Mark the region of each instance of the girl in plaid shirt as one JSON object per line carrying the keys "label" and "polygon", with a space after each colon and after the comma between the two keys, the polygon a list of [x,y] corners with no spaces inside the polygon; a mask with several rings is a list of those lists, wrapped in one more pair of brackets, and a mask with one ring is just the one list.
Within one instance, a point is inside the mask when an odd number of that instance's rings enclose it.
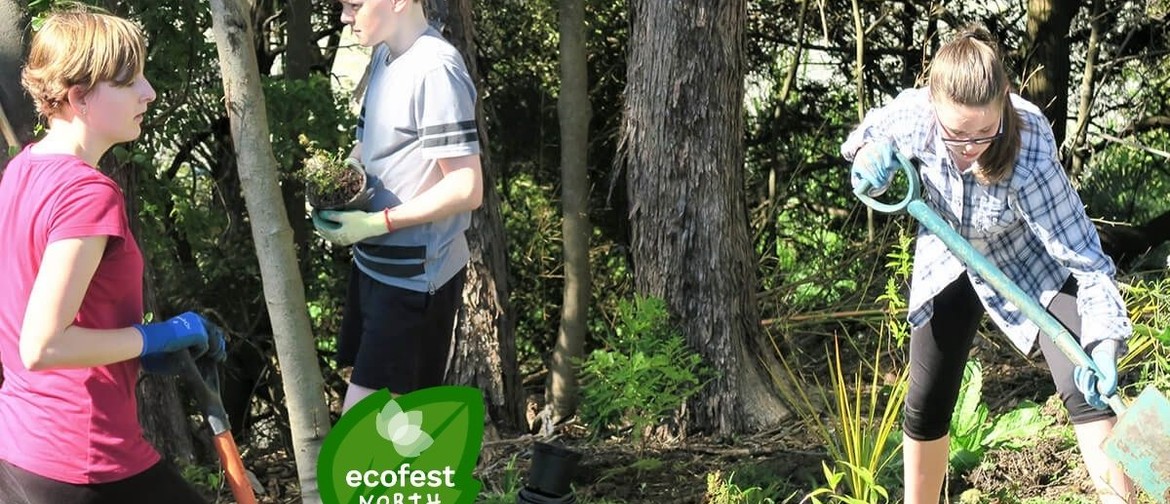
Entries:
{"label": "girl in plaid shirt", "polygon": [[895,151],[918,162],[927,204],[1028,294],[1037,299],[1078,338],[1102,372],[1098,375],[1075,365],[1015,307],[959,261],[931,231],[919,226],[910,299],[911,342],[909,387],[904,410],[904,455],[905,503],[938,503],[948,460],[948,431],[966,360],[983,313],[987,313],[1023,354],[1032,355],[1038,342],[1068,413],[1094,486],[1103,503],[1130,502],[1134,493],[1132,483],[1100,448],[1117,420],[1098,392],[1098,385],[1111,396],[1117,385],[1116,362],[1132,329],[1114,278],[1114,263],[1102,252],[1098,236],[1062,168],[1051,127],[1039,108],[1014,94],[996,42],[983,27],[969,27],[939,50],[930,66],[928,87],[904,91],[888,105],[871,111],[841,147],[843,155],[854,162],[851,175],[855,188],[866,182],[874,195],[882,193],[893,178]]}

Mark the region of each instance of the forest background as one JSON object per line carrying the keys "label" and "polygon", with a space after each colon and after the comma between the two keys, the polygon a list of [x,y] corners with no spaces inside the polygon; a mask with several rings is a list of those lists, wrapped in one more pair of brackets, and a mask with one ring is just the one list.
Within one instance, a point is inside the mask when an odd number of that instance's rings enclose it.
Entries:
{"label": "forest background", "polygon": [[[1126,369],[1131,388],[1151,383],[1166,390],[1166,246],[1170,233],[1170,74],[1165,1],[1055,0],[918,2],[845,0],[427,0],[432,19],[465,55],[479,88],[488,193],[469,234],[474,252],[456,334],[459,348],[449,382],[481,387],[489,416],[488,445],[480,465],[488,500],[515,501],[531,439],[558,438],[589,454],[576,481],[582,497],[615,502],[752,502],[815,499],[844,502],[897,500],[897,410],[904,387],[905,297],[915,224],[906,218],[871,215],[852,197],[838,145],[866,110],[919,83],[931,54],[954,30],[974,21],[984,24],[1002,41],[1021,94],[1043,107],[1055,130],[1065,166],[1117,263],[1138,331]],[[96,0],[88,2],[140,22],[150,42],[146,73],[159,94],[139,141],[115,148],[101,165],[123,184],[147,262],[148,312],[158,318],[191,309],[210,314],[232,337],[222,390],[236,434],[268,502],[316,501],[315,462],[321,439],[337,417],[345,380],[332,359],[350,260],[349,249],[329,246],[312,232],[299,173],[305,154],[299,135],[338,152],[352,145],[357,83],[336,73],[346,45],[337,2],[302,0]],[[1019,372],[1024,363],[989,327],[970,366],[971,409],[955,413],[964,460],[952,460],[957,488],[1004,499],[1083,492],[1057,475],[1030,488],[987,483],[1007,477],[978,473],[995,450],[1050,445],[1056,465],[1076,465],[1069,435],[1044,441],[1040,419],[1053,392],[1043,373]],[[141,382],[142,420],[155,444],[212,493],[222,493],[215,460],[183,391],[170,380],[146,376]],[[17,79],[31,27],[57,0],[0,0],[0,100],[6,159],[40,129]],[[1023,474],[1036,473],[1035,459],[1016,464]],[[987,436],[1010,427],[1012,436]]]}

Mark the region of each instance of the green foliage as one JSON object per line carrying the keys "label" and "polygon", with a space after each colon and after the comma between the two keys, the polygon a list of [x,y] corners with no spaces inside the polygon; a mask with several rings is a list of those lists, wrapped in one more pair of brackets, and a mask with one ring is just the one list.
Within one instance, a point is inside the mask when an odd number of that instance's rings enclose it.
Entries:
{"label": "green foliage", "polygon": [[201,489],[206,494],[216,494],[224,482],[223,475],[217,466],[213,469],[198,464],[183,463],[180,468],[180,473],[183,479]]}
{"label": "green foliage", "polygon": [[766,496],[765,490],[758,487],[743,488],[732,481],[736,473],[731,473],[724,480],[722,472],[718,470],[707,474],[707,491],[703,502],[710,504],[775,504],[774,500]]}
{"label": "green foliage", "polygon": [[701,389],[711,374],[699,354],[689,349],[682,335],[670,325],[667,308],[663,299],[638,297],[620,303],[613,336],[603,338],[604,346],[591,352],[582,364],[582,398],[579,413],[582,420],[597,435],[613,428],[630,427],[633,440],[643,445],[645,431],[682,406],[685,401]]}
{"label": "green foliage", "polygon": [[[784,397],[794,408],[805,425],[822,441],[832,459],[832,465],[824,465],[826,484],[809,495],[813,499],[827,498],[830,502],[875,503],[888,501],[888,493],[881,481],[894,466],[901,445],[897,425],[907,387],[907,368],[903,367],[890,383],[878,382],[883,373],[883,345],[879,344],[866,366],[859,366],[850,381],[846,377],[839,344],[835,341],[833,356],[829,364],[830,385],[826,388],[816,375],[798,377],[785,359],[784,364],[791,383],[804,383],[806,387],[797,387],[796,397]],[[832,405],[829,414],[825,415],[820,403]],[[863,379],[864,369],[872,370],[869,381]],[[816,396],[810,396],[804,388],[814,388]]]}
{"label": "green foliage", "polygon": [[963,379],[957,404],[953,413],[950,429],[950,466],[958,472],[964,472],[976,466],[988,449],[999,448],[1018,449],[1033,444],[1039,436],[1053,421],[1051,417],[1043,415],[1039,405],[1026,401],[1016,408],[994,419],[990,419],[988,407],[981,402],[982,372],[980,362],[972,358],[965,364]]}
{"label": "green foliage", "polygon": [[894,248],[887,256],[888,260],[886,267],[889,274],[887,278],[884,291],[876,300],[886,303],[886,313],[884,324],[888,336],[893,339],[896,348],[903,348],[909,338],[910,332],[909,322],[904,314],[908,307],[908,303],[903,293],[910,281],[913,264],[912,248],[913,236],[906,232],[902,232],[898,235],[898,242]]}
{"label": "green foliage", "polygon": [[1136,394],[1148,385],[1152,385],[1163,391],[1170,390],[1170,277],[1162,277],[1148,280],[1138,279],[1124,286],[1122,291],[1129,309],[1134,329],[1133,335],[1128,342],[1129,352],[1119,360],[1119,372],[1132,378],[1127,384],[1123,382],[1123,394]]}
{"label": "green foliage", "polygon": [[1170,209],[1170,200],[1164,196],[1170,191],[1170,173],[1167,169],[1167,160],[1156,154],[1134,147],[1135,144],[1165,152],[1170,150],[1170,131],[1155,129],[1137,135],[1130,139],[1131,145],[1111,144],[1095,156],[1082,178],[1080,193],[1092,215],[1111,220],[1142,224]]}
{"label": "green foliage", "polygon": [[502,477],[500,479],[498,488],[491,491],[482,492],[476,500],[477,504],[515,504],[517,501],[517,496],[522,486],[520,479],[520,473],[517,467],[517,456],[513,455],[505,465]]}
{"label": "green foliage", "polygon": [[[839,469],[831,469],[827,463],[822,463],[823,473],[826,481],[826,485],[811,492],[806,498],[810,501],[817,504],[836,502],[846,504],[869,504],[879,502],[886,502],[889,498],[888,491],[879,483],[873,471],[865,467],[860,467],[845,461],[838,461]],[[837,489],[841,487],[843,482],[853,481],[861,484],[857,487],[865,490],[859,494],[857,492],[840,494]]]}

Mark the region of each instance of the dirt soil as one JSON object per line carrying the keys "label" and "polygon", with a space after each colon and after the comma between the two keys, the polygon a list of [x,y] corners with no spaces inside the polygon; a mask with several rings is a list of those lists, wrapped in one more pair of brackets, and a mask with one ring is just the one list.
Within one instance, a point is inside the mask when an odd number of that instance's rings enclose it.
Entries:
{"label": "dirt soil", "polygon": [[[554,441],[584,454],[573,481],[577,502],[705,504],[708,474],[718,472],[744,487],[759,486],[776,502],[798,503],[808,492],[822,484],[821,462],[828,460],[817,440],[795,423],[778,431],[740,438],[731,443],[700,435],[649,443],[642,450],[621,439],[590,440],[583,428],[571,422],[559,427]],[[1036,446],[1027,449],[990,451],[979,467],[960,477],[952,477],[946,490],[951,502],[977,502],[1014,503],[1028,497],[1056,501],[1058,496],[1070,493],[1092,496],[1075,444],[1071,439],[1054,437],[1041,440]],[[1039,362],[1028,363],[1012,349],[982,341],[977,352],[984,364],[984,399],[994,416],[1010,410],[1026,399],[1045,405],[1045,410],[1063,424],[1068,422],[1045,367]],[[529,434],[500,436],[488,433],[475,476],[485,484],[481,495],[500,494],[524,484],[530,467],[532,442],[541,439]],[[259,498],[263,503],[297,503],[296,474],[290,458],[270,455],[248,463],[266,490]],[[222,489],[218,502],[231,502],[230,494]],[[895,490],[890,502],[900,502],[900,491]]]}

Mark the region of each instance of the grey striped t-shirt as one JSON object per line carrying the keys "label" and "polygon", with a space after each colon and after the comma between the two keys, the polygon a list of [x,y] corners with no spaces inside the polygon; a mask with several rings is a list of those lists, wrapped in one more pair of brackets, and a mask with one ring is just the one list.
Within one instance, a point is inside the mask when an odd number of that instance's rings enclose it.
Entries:
{"label": "grey striped t-shirt", "polygon": [[[374,49],[370,82],[365,95],[357,129],[357,138],[361,143],[361,160],[376,182],[376,191],[369,210],[374,211],[396,206],[421,194],[444,177],[436,160],[480,153],[475,117],[476,91],[459,52],[431,27],[403,54],[393,58],[385,44]],[[437,290],[467,264],[470,255],[464,233],[470,222],[470,213],[463,213],[445,219],[403,229],[363,241],[354,248],[355,260],[362,271],[383,283],[422,292]]]}

